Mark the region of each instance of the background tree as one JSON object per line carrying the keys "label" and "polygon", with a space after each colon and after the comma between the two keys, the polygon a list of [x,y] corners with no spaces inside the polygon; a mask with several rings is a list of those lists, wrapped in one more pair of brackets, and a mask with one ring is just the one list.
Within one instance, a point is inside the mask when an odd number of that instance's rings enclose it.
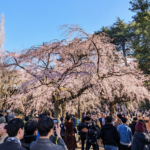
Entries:
{"label": "background tree", "polygon": [[[137,64],[132,62],[126,66],[124,65],[123,56],[115,50],[116,46],[111,43],[111,39],[103,33],[99,35],[91,34],[86,33],[82,28],[72,25],[64,25],[64,32],[68,35],[76,36],[73,40],[67,41],[68,40],[60,41],[52,41],[48,43],[44,43],[42,46],[32,47],[30,49],[24,50],[18,54],[14,53],[7,54],[7,60],[5,65],[18,67],[22,70],[24,70],[24,75],[28,75],[28,80],[24,82],[16,95],[7,100],[10,105],[11,103],[11,109],[16,109],[19,105],[23,106],[27,114],[34,112],[39,113],[46,109],[54,109],[55,113],[55,117],[59,117],[63,115],[62,110],[73,113],[78,111],[79,98],[80,100],[80,106],[81,110],[91,109],[92,110],[96,107],[98,108],[101,101],[105,101],[105,109],[109,108],[112,115],[115,105],[120,102],[139,102],[145,98],[149,98],[149,92],[143,85],[143,81],[145,78],[142,73],[137,68]],[[64,105],[68,106],[65,109]]]}
{"label": "background tree", "polygon": [[95,32],[95,34],[100,34],[98,33],[104,32],[108,34],[112,40],[112,43],[118,46],[117,48],[123,52],[124,59],[125,63],[126,66],[127,64],[127,58],[126,58],[127,56],[126,49],[127,51],[129,40],[132,36],[133,38],[134,32],[131,31],[131,27],[130,24],[124,23],[123,20],[122,21],[119,17],[116,22],[111,26],[107,27],[101,27],[103,28],[99,31]]}
{"label": "background tree", "polygon": [[148,0],[133,0],[130,2],[131,6],[130,10],[136,13],[133,17],[134,21],[132,24],[132,30],[134,31],[135,35],[135,36],[131,38],[131,43],[133,50],[134,48],[136,58],[137,58],[139,62],[139,66],[144,72],[149,74],[150,72],[150,48],[149,50],[150,44],[150,34],[149,36],[150,28],[150,10],[149,12],[150,5],[150,1]]}

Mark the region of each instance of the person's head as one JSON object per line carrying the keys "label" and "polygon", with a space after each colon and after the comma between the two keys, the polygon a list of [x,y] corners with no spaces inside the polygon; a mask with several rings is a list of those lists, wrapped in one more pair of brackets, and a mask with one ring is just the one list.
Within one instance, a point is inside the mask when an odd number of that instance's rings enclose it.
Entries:
{"label": "person's head", "polygon": [[91,122],[91,118],[87,116],[83,118],[85,119],[84,120],[86,124],[90,124]]}
{"label": "person's head", "polygon": [[54,123],[52,119],[49,117],[45,116],[43,117],[42,117],[39,119],[37,127],[38,127],[38,131],[41,137],[50,137],[51,136],[54,125]]}
{"label": "person's head", "polygon": [[8,125],[5,123],[1,123],[0,126],[0,136],[2,136],[6,134],[7,132],[6,128],[5,130],[5,125]]}
{"label": "person's head", "polygon": [[78,114],[75,114],[75,118],[77,119],[78,118]]}
{"label": "person's head", "polygon": [[89,111],[86,113],[86,116],[91,117],[91,115]]}
{"label": "person's head", "polygon": [[37,121],[33,120],[29,120],[25,125],[25,134],[28,135],[37,135]]}
{"label": "person's head", "polygon": [[105,118],[106,116],[106,114],[105,113],[101,113],[102,118]]}
{"label": "person's head", "polygon": [[120,114],[117,115],[118,119],[122,119],[122,115]]}
{"label": "person's head", "polygon": [[29,116],[25,116],[25,121],[27,122],[29,120]]}
{"label": "person's head", "polygon": [[84,116],[81,121],[83,123],[85,123],[84,117],[85,118]]}
{"label": "person's head", "polygon": [[61,116],[60,121],[63,122],[64,118],[62,117]]}
{"label": "person's head", "polygon": [[127,120],[126,118],[123,118],[121,119],[124,124],[126,124]]}
{"label": "person's head", "polygon": [[13,118],[15,119],[10,120],[8,124],[8,125],[5,126],[5,129],[7,129],[7,134],[8,132],[9,137],[14,137],[20,140],[23,139],[24,133],[24,124],[22,120],[18,118]]}
{"label": "person's head", "polygon": [[137,117],[134,117],[133,120],[135,122],[139,121],[138,120]]}
{"label": "person's head", "polygon": [[101,117],[100,113],[97,113],[97,117],[100,118]]}
{"label": "person's head", "polygon": [[67,115],[66,118],[67,122],[68,121],[71,119],[70,115]]}
{"label": "person's head", "polygon": [[6,111],[8,115],[9,114],[12,112],[9,110]]}
{"label": "person's head", "polygon": [[94,122],[95,120],[96,122],[97,118],[96,114],[92,114],[92,118]]}
{"label": "person's head", "polygon": [[112,117],[111,116],[107,116],[106,119],[107,123],[111,124],[112,122]]}
{"label": "person's head", "polygon": [[126,115],[122,114],[122,118],[125,118],[125,116]]}
{"label": "person's head", "polygon": [[145,130],[144,123],[139,121],[139,123],[138,121],[135,127],[135,131],[138,132],[145,132]]}

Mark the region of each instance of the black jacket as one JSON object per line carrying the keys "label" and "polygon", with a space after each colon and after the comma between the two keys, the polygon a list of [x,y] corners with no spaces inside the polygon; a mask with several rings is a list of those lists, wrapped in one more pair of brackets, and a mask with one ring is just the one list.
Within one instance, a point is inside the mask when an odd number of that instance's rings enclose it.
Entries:
{"label": "black jacket", "polygon": [[15,143],[12,141],[7,141],[4,143],[0,144],[0,150],[26,150],[26,149],[22,147],[19,143]]}
{"label": "black jacket", "polygon": [[137,122],[133,121],[130,125],[129,123],[129,127],[130,127],[132,131],[132,135],[134,135],[135,131],[135,127]]}
{"label": "black jacket", "polygon": [[86,139],[86,133],[82,132],[82,129],[85,128],[86,128],[86,124],[81,122],[80,124],[79,122],[79,126],[78,124],[77,128],[79,132],[79,136],[80,134],[81,139]]}
{"label": "black jacket", "polygon": [[28,150],[30,150],[30,146],[33,141],[36,141],[36,135],[25,135],[23,139],[22,141],[21,139],[22,146]]}
{"label": "black jacket", "polygon": [[146,133],[138,132],[139,133],[135,133],[132,144],[132,150],[143,150],[144,146],[145,145],[150,144],[150,138]]}
{"label": "black jacket", "polygon": [[104,145],[106,145],[117,146],[120,142],[120,135],[116,128],[117,127],[115,127],[111,124],[107,124],[103,126],[100,132],[100,137],[103,141]]}
{"label": "black jacket", "polygon": [[88,130],[88,132],[86,138],[87,141],[92,144],[97,144],[97,139],[98,133],[95,126],[93,122],[91,122],[91,123],[86,126],[86,127]]}

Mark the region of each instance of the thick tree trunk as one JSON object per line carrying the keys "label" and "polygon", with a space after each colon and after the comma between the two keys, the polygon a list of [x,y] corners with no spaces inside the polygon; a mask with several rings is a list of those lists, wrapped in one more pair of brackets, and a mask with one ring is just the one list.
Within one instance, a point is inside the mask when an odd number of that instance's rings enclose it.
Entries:
{"label": "thick tree trunk", "polygon": [[66,105],[65,101],[62,105],[61,103],[62,109],[62,115],[65,119],[66,115]]}
{"label": "thick tree trunk", "polygon": [[110,116],[113,116],[115,112],[115,108],[116,104],[112,103],[110,103]]}
{"label": "thick tree trunk", "polygon": [[60,120],[60,119],[62,115],[62,108],[60,103],[58,102],[60,101],[56,101],[54,105],[54,118],[56,118]]}

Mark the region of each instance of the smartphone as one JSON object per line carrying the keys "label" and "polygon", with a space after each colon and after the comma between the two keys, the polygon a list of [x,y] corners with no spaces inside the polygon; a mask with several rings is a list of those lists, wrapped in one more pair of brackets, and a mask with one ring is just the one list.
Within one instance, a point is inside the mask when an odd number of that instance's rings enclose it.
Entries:
{"label": "smartphone", "polygon": [[54,129],[53,127],[54,132],[54,136],[57,136],[56,131],[56,125],[58,128],[58,120],[57,119],[53,119],[54,123]]}

